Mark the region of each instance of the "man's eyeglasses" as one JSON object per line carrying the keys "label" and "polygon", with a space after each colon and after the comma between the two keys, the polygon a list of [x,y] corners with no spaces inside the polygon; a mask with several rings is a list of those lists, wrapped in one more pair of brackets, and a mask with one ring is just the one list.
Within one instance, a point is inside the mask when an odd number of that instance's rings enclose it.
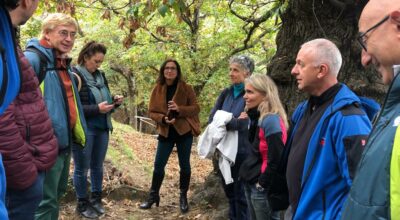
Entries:
{"label": "man's eyeglasses", "polygon": [[366,31],[364,32],[359,32],[359,37],[358,35],[357,40],[361,47],[366,51],[367,51],[366,45],[367,37],[366,39],[366,34],[370,32],[378,27],[388,20],[390,17],[390,15],[387,15],[380,21],[376,24],[374,25]]}
{"label": "man's eyeglasses", "polygon": [[65,30],[60,30],[58,33],[59,35],[65,39],[66,37],[67,39],[69,35],[71,39],[75,39],[76,38],[76,34],[78,33],[74,32],[69,32]]}

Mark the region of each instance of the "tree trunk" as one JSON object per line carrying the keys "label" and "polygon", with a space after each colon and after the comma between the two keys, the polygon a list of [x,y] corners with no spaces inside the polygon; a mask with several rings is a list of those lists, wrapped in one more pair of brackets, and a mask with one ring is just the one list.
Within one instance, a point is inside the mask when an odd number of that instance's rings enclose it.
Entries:
{"label": "tree trunk", "polygon": [[384,97],[385,89],[380,79],[375,71],[371,69],[364,69],[360,63],[361,49],[357,44],[356,38],[358,31],[358,13],[366,3],[363,1],[355,0],[344,9],[336,7],[332,2],[341,2],[336,0],[289,0],[287,9],[281,16],[282,22],[282,26],[276,38],[277,51],[268,68],[268,73],[276,82],[280,90],[280,96],[290,115],[299,102],[306,98],[306,94],[302,93],[297,90],[297,84],[295,78],[291,76],[290,72],[295,63],[296,56],[301,44],[307,41],[318,38],[326,38],[334,42],[338,47],[342,53],[343,61],[342,67],[338,77],[340,82],[345,83],[359,95],[372,97],[378,101],[382,101]]}
{"label": "tree trunk", "polygon": [[[137,115],[136,94],[136,86],[135,75],[133,71],[128,67],[121,64],[115,63],[110,63],[110,69],[111,69],[117,73],[124,79],[126,80],[127,86],[128,92],[127,90],[128,95],[129,96],[125,97],[125,102],[129,113],[128,116],[129,124],[135,128],[136,130],[137,128],[137,120],[135,116]],[[118,84],[118,82],[115,83]]]}
{"label": "tree trunk", "polygon": [[138,122],[137,124],[138,119],[134,116],[137,116],[137,109],[135,97],[136,97],[136,84],[134,76],[132,72],[129,72],[127,80],[129,97],[128,102],[128,108],[130,113],[129,115],[130,121],[130,125],[134,127],[136,129],[138,129]]}

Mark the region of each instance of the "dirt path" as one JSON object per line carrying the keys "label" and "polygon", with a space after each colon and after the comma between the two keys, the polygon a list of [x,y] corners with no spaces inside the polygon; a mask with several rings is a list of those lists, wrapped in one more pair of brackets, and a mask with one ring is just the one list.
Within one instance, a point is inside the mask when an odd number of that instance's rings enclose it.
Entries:
{"label": "dirt path", "polygon": [[[192,174],[190,189],[188,193],[190,210],[187,214],[182,215],[179,210],[179,168],[177,154],[175,150],[172,153],[166,168],[166,175],[160,191],[160,206],[147,210],[142,210],[138,208],[139,204],[147,197],[147,192],[151,183],[151,176],[157,141],[154,136],[142,134],[135,131],[128,126],[118,125],[112,135],[105,164],[104,187],[104,201],[107,213],[99,219],[148,219],[225,219],[226,213],[226,202],[224,199],[218,178],[210,174],[212,171],[212,165],[210,160],[202,160],[197,156],[196,147],[193,145],[191,158]],[[60,219],[81,219],[75,213],[76,201],[72,187],[72,182],[70,182],[69,190],[62,202],[61,213]],[[73,168],[71,164],[71,176]]]}

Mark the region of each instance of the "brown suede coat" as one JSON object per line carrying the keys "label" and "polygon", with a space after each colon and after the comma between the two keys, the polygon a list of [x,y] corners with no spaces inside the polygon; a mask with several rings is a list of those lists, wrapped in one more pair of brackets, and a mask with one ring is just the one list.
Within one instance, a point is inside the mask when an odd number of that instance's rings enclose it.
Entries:
{"label": "brown suede coat", "polygon": [[[200,110],[199,106],[197,102],[195,93],[191,86],[187,84],[183,81],[178,81],[177,88],[172,100],[178,105],[179,111],[178,117],[173,125],[177,132],[181,135],[191,131],[194,136],[198,136],[200,133],[200,124],[198,115]],[[169,128],[167,124],[163,123],[162,119],[166,116],[168,110],[166,100],[167,86],[166,84],[162,85],[158,83],[153,90],[151,96],[149,106],[149,117],[154,120],[157,124],[157,129],[159,134],[165,137],[168,137]]]}

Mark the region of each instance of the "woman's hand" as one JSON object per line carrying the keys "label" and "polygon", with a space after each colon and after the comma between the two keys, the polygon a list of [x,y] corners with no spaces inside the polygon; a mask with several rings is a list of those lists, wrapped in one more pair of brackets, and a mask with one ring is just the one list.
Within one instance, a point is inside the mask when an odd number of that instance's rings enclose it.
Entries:
{"label": "woman's hand", "polygon": [[121,105],[123,101],[124,97],[121,95],[115,95],[113,98],[113,103],[116,105]]}
{"label": "woman's hand", "polygon": [[169,111],[173,110],[177,112],[179,112],[179,108],[177,104],[173,101],[172,100],[168,102],[168,109]]}
{"label": "woman's hand", "polygon": [[107,103],[109,102],[106,101],[102,102],[98,104],[99,112],[103,114],[107,113],[113,109],[114,108],[114,104],[109,104]]}
{"label": "woman's hand", "polygon": [[248,114],[245,112],[241,112],[241,113],[238,118],[239,119],[247,119],[248,118]]}
{"label": "woman's hand", "polygon": [[168,124],[174,124],[175,122],[175,118],[174,118],[170,120],[169,121],[168,117],[165,117],[164,119],[166,124],[170,125]]}

